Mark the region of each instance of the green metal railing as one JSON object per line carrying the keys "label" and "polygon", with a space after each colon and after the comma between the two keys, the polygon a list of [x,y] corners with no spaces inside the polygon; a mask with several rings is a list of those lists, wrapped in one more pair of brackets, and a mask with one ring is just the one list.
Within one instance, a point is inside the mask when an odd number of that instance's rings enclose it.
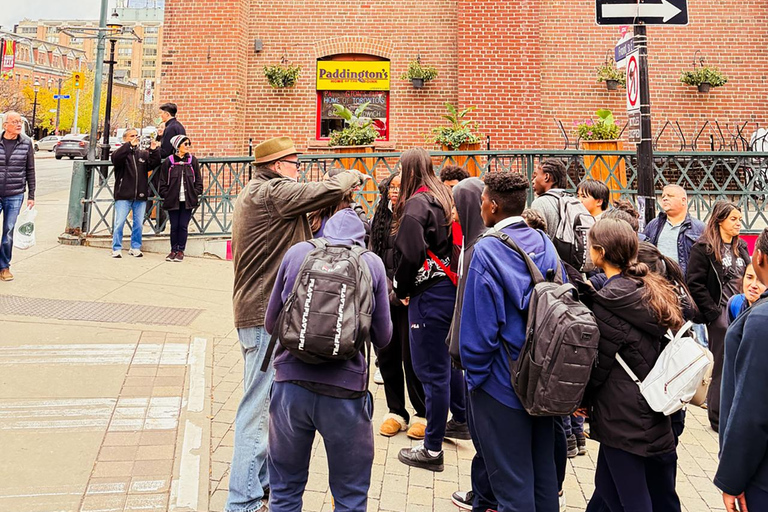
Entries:
{"label": "green metal railing", "polygon": [[[705,221],[715,201],[725,199],[739,204],[743,212],[743,230],[748,233],[758,232],[768,225],[768,215],[765,210],[766,194],[768,190],[768,153],[746,152],[664,152],[654,154],[655,186],[659,194],[664,185],[672,183],[681,185],[688,191],[691,214]],[[615,197],[634,198],[637,193],[637,161],[635,153],[626,151],[525,150],[509,151],[430,152],[437,172],[445,165],[457,164],[476,169],[479,174],[504,170],[523,173],[530,179],[537,164],[548,158],[560,158],[568,167],[568,186],[573,190],[578,182],[587,177],[599,178],[606,182]],[[251,176],[253,170],[250,157],[206,158],[200,160],[205,186],[200,205],[193,216],[190,232],[212,236],[224,236],[230,234],[234,201]],[[109,162],[77,162],[74,169],[67,232],[79,236],[111,235],[114,216],[113,183],[113,169]],[[372,176],[372,184],[357,193],[356,201],[372,212],[378,199],[378,183],[387,176],[398,171],[400,152],[346,154],[307,154],[300,157],[302,164],[300,180],[319,180],[333,168],[355,168]],[[159,199],[155,186],[151,184],[150,199],[155,208],[149,208],[144,222],[151,227],[154,234],[164,233],[166,226],[165,216],[156,212]],[[533,199],[532,189],[529,198]]]}

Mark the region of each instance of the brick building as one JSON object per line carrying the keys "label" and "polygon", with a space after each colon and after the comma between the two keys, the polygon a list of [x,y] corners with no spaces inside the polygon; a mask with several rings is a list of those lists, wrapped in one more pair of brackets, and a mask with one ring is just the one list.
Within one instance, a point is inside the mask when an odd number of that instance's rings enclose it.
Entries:
{"label": "brick building", "polygon": [[[626,120],[624,89],[612,93],[596,80],[596,70],[619,40],[619,28],[596,26],[594,0],[365,0],[357,3],[334,0],[287,0],[277,3],[260,0],[222,0],[218,2],[167,0],[159,100],[177,102],[180,117],[201,155],[236,155],[245,153],[249,137],[257,142],[275,135],[290,134],[303,149],[325,146],[324,133],[333,123],[323,108],[324,102],[341,96],[367,98],[386,105],[375,112],[385,117],[387,137],[376,145],[400,150],[415,145],[427,145],[424,135],[441,122],[445,102],[478,106],[474,116],[493,149],[532,148],[562,148],[564,142],[554,119],[559,118],[570,133],[574,122],[590,118],[599,107],[611,108],[622,125]],[[689,2],[690,26],[649,28],[651,94],[655,132],[667,120],[678,121],[688,141],[706,120],[718,120],[726,138],[736,124],[768,124],[766,104],[768,58],[762,50],[768,40],[768,4],[763,0],[700,0]],[[318,62],[370,62],[389,67],[389,83],[383,91],[325,91],[318,80]],[[681,71],[692,68],[694,56],[720,68],[729,78],[728,84],[705,95],[679,82]],[[296,87],[285,90],[271,89],[264,76],[263,67],[283,60],[303,67]],[[415,57],[437,68],[440,75],[421,90],[398,78]],[[668,128],[659,147],[673,149],[679,145]],[[700,140],[700,150],[711,133],[710,126]]]}

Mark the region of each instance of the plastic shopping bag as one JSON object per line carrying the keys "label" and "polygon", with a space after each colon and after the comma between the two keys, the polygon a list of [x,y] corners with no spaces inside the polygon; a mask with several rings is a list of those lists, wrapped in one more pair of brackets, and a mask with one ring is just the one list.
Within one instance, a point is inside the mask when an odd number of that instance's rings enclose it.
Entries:
{"label": "plastic shopping bag", "polygon": [[15,248],[24,250],[32,247],[36,244],[35,221],[38,211],[33,207],[24,211],[18,216],[14,232],[13,244]]}

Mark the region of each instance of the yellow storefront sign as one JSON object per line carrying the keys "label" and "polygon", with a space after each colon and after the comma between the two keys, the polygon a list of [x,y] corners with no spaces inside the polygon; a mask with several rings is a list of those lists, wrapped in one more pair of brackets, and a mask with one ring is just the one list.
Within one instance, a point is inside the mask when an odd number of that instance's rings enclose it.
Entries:
{"label": "yellow storefront sign", "polygon": [[317,61],[317,90],[377,90],[388,91],[390,87],[390,61]]}

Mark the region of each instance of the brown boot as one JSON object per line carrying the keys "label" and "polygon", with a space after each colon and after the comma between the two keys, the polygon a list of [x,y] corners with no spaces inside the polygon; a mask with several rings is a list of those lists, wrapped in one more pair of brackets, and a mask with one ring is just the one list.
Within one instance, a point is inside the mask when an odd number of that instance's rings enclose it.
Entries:
{"label": "brown boot", "polygon": [[12,274],[8,268],[0,270],[0,280],[5,281],[12,281],[14,278],[13,274]]}

